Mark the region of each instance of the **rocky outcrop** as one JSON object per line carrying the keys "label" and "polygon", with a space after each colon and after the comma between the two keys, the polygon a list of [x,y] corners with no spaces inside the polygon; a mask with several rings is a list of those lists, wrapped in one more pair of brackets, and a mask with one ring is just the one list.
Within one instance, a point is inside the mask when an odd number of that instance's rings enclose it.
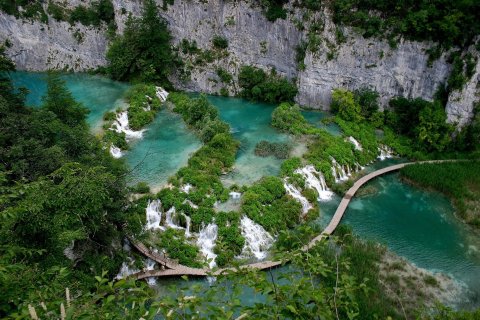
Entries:
{"label": "rocky outcrop", "polygon": [[[241,65],[252,65],[265,69],[274,69],[280,74],[297,81],[299,92],[297,99],[298,103],[316,108],[327,109],[330,103],[332,89],[339,87],[353,89],[369,87],[379,92],[383,106],[393,96],[418,97],[431,100],[439,86],[446,81],[451,68],[443,56],[429,66],[426,52],[430,44],[401,40],[394,49],[384,40],[364,38],[349,29],[342,29],[346,41],[338,44],[336,29],[328,12],[316,13],[323,26],[316,36],[321,40],[315,53],[307,52],[304,62],[304,67],[300,72],[296,62],[296,47],[308,39],[309,19],[305,20],[302,10],[290,5],[287,19],[271,23],[265,18],[256,2],[213,0],[175,0],[162,14],[168,23],[176,46],[184,39],[196,42],[199,48],[205,51],[212,48],[212,38],[217,35],[228,39],[228,49],[212,61],[197,65],[194,57],[186,57],[190,80],[174,79],[176,86],[184,90],[218,93],[223,88],[228,88],[231,95],[239,91],[235,80]],[[51,68],[80,71],[105,65],[105,54],[108,44],[105,28],[97,30],[79,25],[74,26],[50,19],[49,26],[36,22],[18,20],[0,12],[0,41],[8,38],[13,46],[7,50],[19,69],[34,70],[43,70]],[[464,125],[471,117],[474,103],[478,101],[477,88],[480,67],[477,63],[476,73],[461,91],[452,93],[447,106],[449,121]],[[129,13],[135,16],[140,14],[142,4],[141,0],[113,0],[118,31],[122,32]],[[219,68],[223,68],[233,75],[234,81],[230,84],[222,83],[215,71]],[[69,5],[74,6],[80,0],[70,0]],[[158,0],[159,7],[163,5],[163,0]]]}
{"label": "rocky outcrop", "polygon": [[24,70],[41,71],[49,69],[63,69],[77,71],[82,71],[98,67],[106,64],[105,54],[107,46],[107,42],[105,29],[98,29],[86,27],[80,24],[73,26],[66,22],[51,21],[48,25],[35,21],[17,19],[0,11],[0,40],[2,44],[7,38],[12,46],[6,51],[16,64],[18,69]]}
{"label": "rocky outcrop", "polygon": [[385,40],[373,39],[366,39],[348,29],[342,31],[347,41],[343,44],[331,46],[337,42],[335,33],[336,27],[329,18],[330,14],[325,14],[326,20],[324,30],[321,35],[322,42],[315,54],[307,53],[304,63],[306,69],[299,74],[299,92],[297,99],[300,104],[313,106],[324,109],[330,105],[332,89],[342,87],[352,90],[367,87],[379,91],[382,105],[386,105],[393,96],[402,96],[410,98],[422,97],[427,100],[431,100],[439,86],[446,81],[450,71],[450,67],[443,56],[430,66],[428,64],[428,56],[425,51],[429,48],[429,44],[409,41],[402,41],[393,49]]}
{"label": "rocky outcrop", "polygon": [[475,105],[479,103],[480,99],[480,54],[473,50],[471,52],[476,56],[477,62],[474,74],[467,83],[461,90],[450,93],[446,107],[446,111],[448,119],[448,122],[456,124],[458,127],[462,127],[469,123],[474,114]]}

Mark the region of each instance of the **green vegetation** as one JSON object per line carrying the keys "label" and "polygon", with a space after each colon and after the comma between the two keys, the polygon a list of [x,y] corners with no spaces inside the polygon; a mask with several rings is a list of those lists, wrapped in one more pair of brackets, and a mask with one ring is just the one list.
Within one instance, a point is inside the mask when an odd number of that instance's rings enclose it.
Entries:
{"label": "green vegetation", "polygon": [[162,104],[160,100],[156,95],[156,86],[151,84],[138,84],[129,89],[126,95],[126,101],[129,105],[128,110],[129,125],[134,130],[139,130],[141,129],[153,121],[157,112],[161,108]]}
{"label": "green vegetation", "polygon": [[218,227],[218,235],[214,251],[217,255],[216,262],[219,267],[222,267],[233,261],[234,257],[239,255],[242,251],[245,241],[244,237],[240,234],[240,213],[231,211],[233,212],[220,212],[215,216]]}
{"label": "green vegetation", "polygon": [[231,74],[229,72],[222,68],[218,68],[216,71],[216,72],[219,77],[221,81],[227,84],[231,83],[231,82],[233,78]]}
{"label": "green vegetation", "polygon": [[278,19],[286,19],[287,15],[287,11],[283,8],[284,4],[288,3],[288,0],[261,0],[260,2],[263,9],[265,15],[268,20],[273,22]]}
{"label": "green vegetation", "polygon": [[243,66],[241,69],[238,77],[239,85],[242,89],[240,95],[247,99],[273,103],[288,102],[292,102],[298,91],[295,84],[284,78],[278,75],[273,71],[269,74],[258,68],[250,66]]}
{"label": "green vegetation", "polygon": [[[47,91],[40,108],[32,109],[24,105],[25,90],[16,91],[5,73],[14,69],[13,63],[4,57],[0,48],[0,156],[2,160],[0,167],[0,284],[2,291],[0,298],[0,317],[14,314],[25,306],[26,301],[45,301],[62,294],[67,286],[74,292],[88,292],[95,287],[94,275],[102,274],[102,269],[111,274],[117,273],[124,255],[111,244],[120,242],[123,232],[120,228],[126,221],[126,189],[123,177],[126,171],[122,162],[112,159],[95,137],[90,134],[85,119],[87,110],[73,99],[58,75],[51,73],[47,81]],[[70,251],[71,260],[64,255]]]}
{"label": "green vegetation", "polygon": [[[93,314],[112,315],[106,318],[116,318],[118,314],[126,314],[132,318],[154,319],[160,317],[182,319],[185,314],[196,313],[202,319],[227,318],[234,314],[245,314],[267,319],[272,317],[314,319],[318,317],[328,320],[341,319],[396,319],[413,318],[425,320],[473,320],[478,318],[480,311],[464,312],[455,312],[441,305],[432,310],[424,311],[402,301],[401,297],[389,298],[390,293],[382,284],[379,274],[379,265],[385,249],[370,242],[365,242],[352,235],[351,231],[342,227],[331,241],[323,241],[307,252],[295,251],[288,253],[288,257],[292,262],[292,268],[278,277],[272,273],[245,269],[217,276],[217,282],[206,290],[204,286],[190,283],[181,284],[175,289],[175,296],[165,295],[159,296],[143,282],[130,280],[110,282],[105,273],[96,277],[96,285],[90,292],[77,295],[71,293],[67,304],[63,293],[51,294],[29,301],[39,317],[45,318],[47,314],[55,318],[60,317],[60,303],[64,304],[67,314],[73,318],[90,316]],[[241,300],[246,290],[250,290],[260,297],[253,304],[246,304]],[[20,306],[21,313],[28,317],[27,302]],[[298,241],[297,235],[285,236],[288,242]],[[40,303],[44,303],[48,311],[44,311]],[[305,230],[304,234],[310,234],[311,230]]]}
{"label": "green vegetation", "polygon": [[444,48],[455,46],[465,47],[472,43],[475,36],[479,34],[480,26],[478,14],[480,7],[479,3],[475,1],[453,2],[445,2],[441,0],[431,1],[427,0],[402,2],[385,0],[381,1],[355,0],[342,0],[331,3],[334,14],[334,22],[353,26],[361,30],[365,37],[376,36],[380,37],[395,38],[401,36],[413,40],[423,41],[428,40],[437,42]]}
{"label": "green vegetation", "polygon": [[152,82],[160,85],[168,90],[172,88],[168,77],[171,73],[178,62],[171,48],[171,36],[166,23],[159,15],[155,2],[152,0],[146,0],[141,18],[137,18],[129,17],[126,23],[125,29],[123,34],[116,37],[109,48],[107,54],[108,65],[106,71],[113,79],[125,81],[129,80],[131,81]]}
{"label": "green vegetation", "polygon": [[282,103],[272,112],[272,126],[281,131],[296,135],[303,134],[312,134],[315,132],[315,128],[309,124],[300,112],[300,108],[297,104],[293,105],[289,103]]}
{"label": "green vegetation", "polygon": [[198,247],[187,242],[183,231],[171,228],[167,228],[166,230],[158,234],[158,239],[156,242],[156,247],[165,249],[166,253],[168,254],[169,258],[177,260],[180,264],[192,267],[201,267],[201,264],[197,262],[197,258],[199,254],[199,249]]}
{"label": "green vegetation", "polygon": [[262,226],[268,231],[274,233],[293,227],[300,222],[301,204],[286,195],[282,180],[276,177],[266,177],[261,180],[250,187],[244,194],[242,201],[241,212],[245,214],[254,221]]}
{"label": "green vegetation", "polygon": [[255,155],[262,157],[274,156],[278,159],[287,159],[291,150],[291,146],[287,143],[275,142],[270,142],[263,140],[256,144],[254,151]]}
{"label": "green vegetation", "polygon": [[454,204],[457,209],[458,216],[468,223],[478,228],[480,228],[480,166],[480,162],[476,161],[468,162],[453,162],[443,163],[417,164],[405,167],[400,171],[402,176],[416,184],[439,191],[452,198]]}
{"label": "green vegetation", "polygon": [[224,49],[228,48],[228,40],[222,36],[216,35],[212,38],[212,43],[215,48],[220,49]]}
{"label": "green vegetation", "polygon": [[43,8],[42,3],[38,1],[26,0],[0,0],[0,11],[2,11],[17,18],[23,18],[32,20],[36,20],[40,21],[44,23],[48,23],[48,17]]}

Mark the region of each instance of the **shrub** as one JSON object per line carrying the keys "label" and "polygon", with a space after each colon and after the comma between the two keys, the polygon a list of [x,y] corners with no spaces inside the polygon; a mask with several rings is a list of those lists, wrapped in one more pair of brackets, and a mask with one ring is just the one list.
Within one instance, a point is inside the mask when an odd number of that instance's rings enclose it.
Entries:
{"label": "shrub", "polygon": [[255,152],[254,150],[255,155],[262,157],[274,156],[278,159],[287,159],[290,153],[291,147],[288,143],[274,142],[269,142],[262,139],[255,147]]}
{"label": "shrub", "polygon": [[220,49],[226,49],[228,46],[228,40],[222,36],[216,35],[212,38],[212,43],[215,48]]}

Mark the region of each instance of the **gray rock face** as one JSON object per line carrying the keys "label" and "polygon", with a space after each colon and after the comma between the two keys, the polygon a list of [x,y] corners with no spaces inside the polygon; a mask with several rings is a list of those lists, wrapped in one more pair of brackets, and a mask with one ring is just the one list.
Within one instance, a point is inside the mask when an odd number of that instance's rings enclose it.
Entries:
{"label": "gray rock face", "polygon": [[449,96],[449,98],[446,107],[446,111],[448,119],[448,122],[456,124],[458,127],[462,127],[469,123],[473,116],[475,104],[478,104],[480,100],[480,55],[476,51],[471,52],[477,57],[477,62],[474,74],[461,91],[453,91]]}
{"label": "gray rock face", "polygon": [[6,51],[16,64],[18,69],[23,70],[41,71],[49,69],[66,69],[76,71],[81,71],[98,67],[106,64],[105,54],[107,46],[107,41],[104,29],[100,29],[88,28],[80,24],[73,26],[65,22],[59,22],[53,21],[46,25],[37,21],[19,20],[0,11],[0,41],[3,43],[7,38],[13,46]]}
{"label": "gray rock face", "polygon": [[[327,109],[330,103],[332,89],[340,87],[351,89],[369,87],[379,92],[383,106],[394,96],[421,97],[431,101],[436,90],[448,77],[451,68],[443,56],[428,67],[426,49],[430,48],[428,43],[403,41],[395,48],[391,48],[386,41],[375,39],[365,39],[351,31],[345,29],[346,43],[331,46],[336,43],[335,27],[328,12],[318,13],[325,26],[319,35],[321,42],[315,54],[308,52],[304,60],[305,70],[298,71],[296,60],[296,48],[307,36],[307,32],[297,29],[304,13],[290,6],[290,13],[286,20],[278,20],[274,23],[269,22],[258,7],[252,3],[220,0],[175,0],[174,4],[161,13],[168,22],[174,41],[177,45],[184,39],[195,40],[199,48],[206,50],[212,48],[212,39],[216,34],[229,40],[228,53],[200,66],[192,64],[190,81],[173,80],[177,87],[185,90],[218,93],[221,88],[228,88],[231,94],[238,92],[236,77],[242,65],[252,65],[268,70],[274,69],[279,73],[291,79],[296,78],[299,90],[296,100],[300,104],[316,108]],[[19,69],[40,71],[52,68],[81,71],[106,64],[105,53],[108,46],[105,29],[96,30],[79,25],[73,27],[64,22],[57,22],[51,19],[49,25],[19,20],[0,12],[0,42],[8,38],[13,46],[7,50]],[[471,119],[474,102],[478,101],[479,64],[474,76],[461,91],[452,93],[446,109],[449,121],[463,125]],[[128,13],[137,16],[141,13],[142,0],[113,0],[119,32],[123,32]],[[223,84],[216,73],[217,68],[223,68],[233,75],[233,83],[229,85]],[[78,5],[80,0],[68,0],[69,7]],[[157,0],[160,7],[164,0]]]}
{"label": "gray rock face", "polygon": [[[451,68],[443,57],[433,63],[431,67],[427,66],[428,57],[425,51],[428,47],[422,43],[406,41],[398,44],[397,48],[392,49],[386,41],[367,39],[349,32],[347,36],[347,42],[339,46],[336,50],[335,57],[329,61],[328,56],[329,49],[323,44],[315,55],[308,53],[305,60],[306,69],[299,74],[299,93],[296,100],[301,104],[313,106],[324,109],[330,105],[331,99],[331,91],[336,88],[343,87],[351,90],[368,87],[380,93],[382,105],[386,105],[393,96],[402,96],[410,98],[422,97],[427,100],[431,100],[440,84],[446,81]],[[331,36],[326,33],[325,38]]]}

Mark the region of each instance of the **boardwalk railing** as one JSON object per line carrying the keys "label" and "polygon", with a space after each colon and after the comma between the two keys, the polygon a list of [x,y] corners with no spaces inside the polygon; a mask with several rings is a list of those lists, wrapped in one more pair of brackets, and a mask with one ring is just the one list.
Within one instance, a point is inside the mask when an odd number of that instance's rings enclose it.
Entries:
{"label": "boardwalk railing", "polygon": [[[411,162],[394,165],[381,169],[377,170],[366,175],[357,180],[354,184],[345,194],[336,210],[336,211],[330,222],[320,235],[311,240],[309,243],[302,247],[302,251],[307,251],[320,241],[333,233],[339,224],[351,200],[360,187],[369,181],[381,175],[398,170],[408,165],[419,163],[436,163],[458,161],[466,161],[464,160],[431,160],[433,161]],[[176,263],[165,257],[160,257],[160,255],[152,252],[141,243],[137,242],[132,242],[137,249],[146,256],[168,268],[164,270],[155,270],[136,273],[131,276],[137,279],[142,279],[150,277],[175,276],[189,275],[194,276],[218,275],[228,271],[232,271],[236,268],[229,268],[219,269],[214,271],[207,268],[192,268]],[[281,265],[283,261],[265,261],[243,265],[239,268],[251,268],[260,270],[269,269]]]}

